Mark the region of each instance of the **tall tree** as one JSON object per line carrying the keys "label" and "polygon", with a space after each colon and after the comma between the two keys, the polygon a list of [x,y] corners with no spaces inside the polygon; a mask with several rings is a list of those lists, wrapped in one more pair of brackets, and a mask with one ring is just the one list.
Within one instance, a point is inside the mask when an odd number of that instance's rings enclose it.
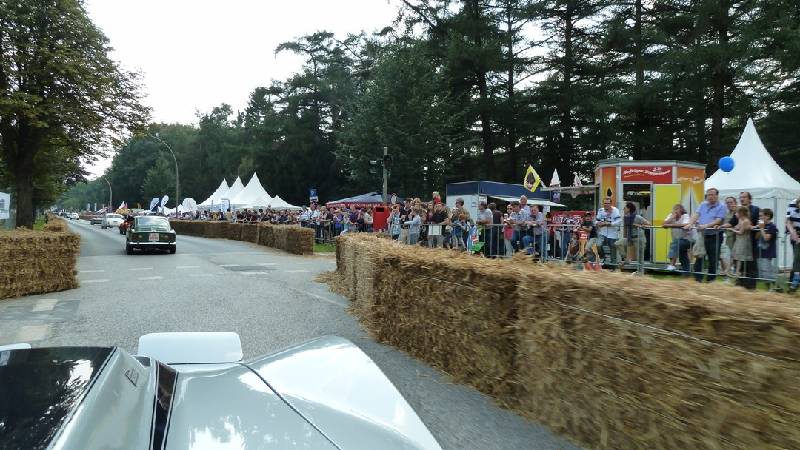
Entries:
{"label": "tall tree", "polygon": [[[0,134],[3,159],[15,187],[18,225],[32,228],[34,215],[35,187],[41,164],[54,158],[62,158],[69,161],[88,160],[103,152],[114,138],[143,123],[147,111],[140,106],[138,86],[134,75],[122,70],[109,56],[108,40],[89,18],[81,2],[77,0],[44,0],[32,2],[0,0]],[[52,165],[45,175],[55,177],[75,174],[76,164]]]}

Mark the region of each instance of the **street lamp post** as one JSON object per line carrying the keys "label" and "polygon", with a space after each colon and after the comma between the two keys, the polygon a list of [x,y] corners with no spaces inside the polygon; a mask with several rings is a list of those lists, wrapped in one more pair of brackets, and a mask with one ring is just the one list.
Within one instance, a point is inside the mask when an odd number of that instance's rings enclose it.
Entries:
{"label": "street lamp post", "polygon": [[108,185],[109,189],[109,202],[108,213],[112,212],[113,204],[113,193],[111,185],[108,179],[104,176],[103,175],[104,182],[105,180]]}
{"label": "street lamp post", "polygon": [[176,196],[175,198],[176,202],[176,206],[175,210],[176,218],[178,218],[178,206],[180,205],[179,188],[179,171],[178,166],[177,159],[173,151],[169,145],[160,138],[158,132],[154,135],[150,135],[150,137],[165,146],[172,156],[174,160],[175,166],[176,185],[175,187],[176,191]]}

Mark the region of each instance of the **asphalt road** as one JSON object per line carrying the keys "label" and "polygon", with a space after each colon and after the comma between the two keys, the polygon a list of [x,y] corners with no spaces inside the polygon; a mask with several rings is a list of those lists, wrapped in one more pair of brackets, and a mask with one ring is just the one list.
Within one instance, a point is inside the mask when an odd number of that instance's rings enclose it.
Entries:
{"label": "asphalt road", "polygon": [[115,345],[135,354],[138,337],[146,333],[169,331],[234,331],[240,335],[245,358],[269,353],[322,335],[338,335],[352,340],[373,359],[406,398],[445,449],[578,449],[574,445],[543,427],[495,406],[488,397],[470,388],[452,383],[439,372],[399,351],[372,341],[346,309],[348,300],[329,291],[326,286],[312,281],[317,273],[335,269],[335,259],[324,256],[296,256],[243,242],[179,236],[176,255],[164,253],[124,255],[124,237],[115,229],[103,230],[84,221],[72,221],[69,228],[81,235],[81,252],[78,262],[80,288],[73,290],[0,301],[0,345],[15,342],[28,342],[35,346],[72,345]]}

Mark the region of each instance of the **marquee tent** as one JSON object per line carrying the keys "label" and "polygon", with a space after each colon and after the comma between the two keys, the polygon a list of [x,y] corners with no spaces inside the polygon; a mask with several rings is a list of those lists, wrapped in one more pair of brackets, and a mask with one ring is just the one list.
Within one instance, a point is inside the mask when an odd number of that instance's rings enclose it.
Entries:
{"label": "marquee tent", "polygon": [[296,206],[292,205],[288,203],[279,196],[277,196],[270,202],[272,203],[268,206],[272,209],[277,210],[300,210],[303,208]]}
{"label": "marquee tent", "polygon": [[231,205],[234,205],[233,200],[239,193],[243,191],[245,187],[242,183],[240,177],[237,177],[233,184],[232,184],[230,188],[225,194],[220,197],[220,200],[225,199],[230,201]]}
{"label": "marquee tent", "polygon": [[198,206],[203,207],[210,207],[219,204],[221,199],[225,196],[230,188],[227,183],[226,179],[223,179],[221,183],[218,188],[213,192],[209,198],[204,201]]}
{"label": "marquee tent", "polygon": [[352,197],[345,198],[338,200],[326,203],[327,208],[328,207],[357,206],[375,206],[383,204],[382,194],[377,192],[368,193]]}
{"label": "marquee tent", "polygon": [[243,208],[266,207],[272,199],[261,184],[259,178],[255,172],[247,185],[247,186],[234,196],[229,196],[231,205],[237,208]]}
{"label": "marquee tent", "polygon": [[788,205],[800,196],[800,184],[783,170],[773,159],[759,138],[752,119],[749,119],[737,145],[731,154],[735,164],[731,172],[717,171],[705,181],[705,189],[714,188],[719,189],[721,200],[728,196],[738,197],[739,192],[746,191],[752,194],[754,204],[762,208],[771,208],[775,215],[774,221],[778,226],[780,235],[778,255],[778,263],[781,268],[792,267],[792,255],[791,246],[787,239],[783,239],[785,230],[782,225]]}

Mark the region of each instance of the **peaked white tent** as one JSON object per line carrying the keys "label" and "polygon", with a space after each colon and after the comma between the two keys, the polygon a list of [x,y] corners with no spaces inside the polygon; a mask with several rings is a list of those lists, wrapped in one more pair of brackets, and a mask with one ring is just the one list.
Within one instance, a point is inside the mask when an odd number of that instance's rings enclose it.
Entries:
{"label": "peaked white tent", "polygon": [[247,185],[237,195],[230,197],[231,206],[243,208],[264,207],[268,205],[271,198],[261,184],[259,179],[256,173],[254,173]]}
{"label": "peaked white tent", "polygon": [[234,205],[233,200],[245,187],[242,182],[238,176],[234,182],[226,193],[220,197],[220,200],[225,199],[229,200],[231,205]]}
{"label": "peaked white tent", "polygon": [[210,207],[219,204],[221,199],[225,196],[230,188],[227,183],[226,179],[223,179],[218,188],[213,192],[209,198],[204,201],[198,206],[203,207]]}
{"label": "peaked white tent", "polygon": [[288,203],[279,196],[276,196],[272,201],[270,205],[269,205],[271,209],[278,210],[300,210],[303,208],[296,206],[292,205]]}
{"label": "peaked white tent", "polygon": [[752,119],[749,119],[737,145],[730,156],[734,161],[734,169],[730,172],[717,171],[705,181],[705,189],[714,188],[719,189],[721,200],[728,196],[738,197],[739,192],[746,191],[752,194],[754,204],[762,208],[771,208],[775,216],[773,220],[776,224],[780,234],[778,253],[778,263],[781,268],[792,267],[792,251],[788,239],[784,239],[784,223],[787,206],[800,196],[800,183],[785,172],[773,159],[759,138]]}

